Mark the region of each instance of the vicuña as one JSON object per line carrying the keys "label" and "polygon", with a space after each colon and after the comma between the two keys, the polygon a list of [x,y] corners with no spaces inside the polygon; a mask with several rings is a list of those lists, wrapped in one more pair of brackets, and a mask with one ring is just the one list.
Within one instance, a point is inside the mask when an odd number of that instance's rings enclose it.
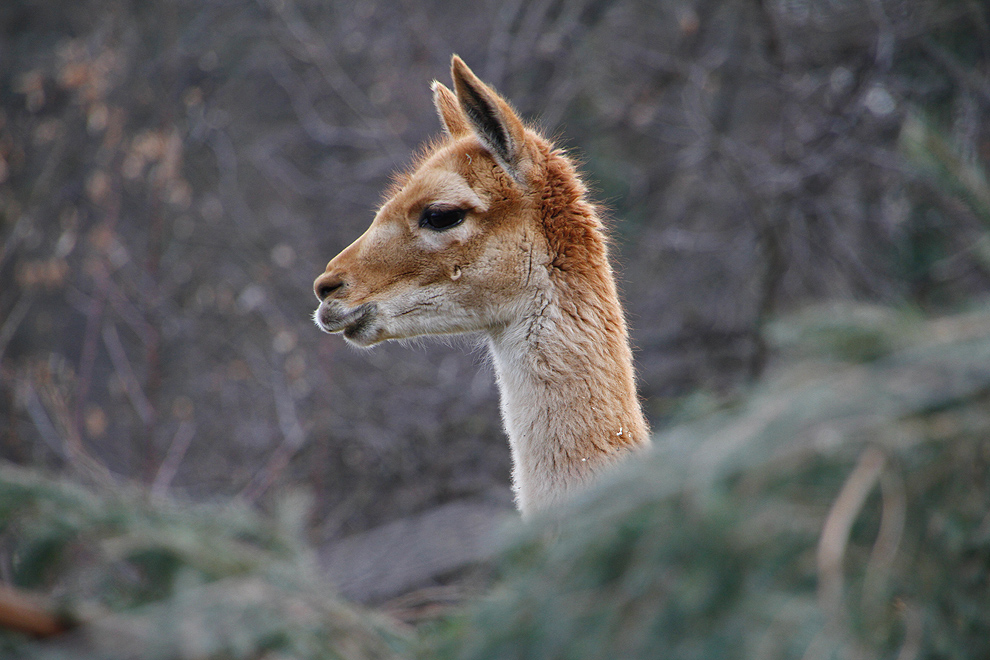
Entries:
{"label": "vicu\u00f1a", "polygon": [[627,330],[608,257],[608,243],[601,218],[570,158],[523,122],[507,101],[481,81],[458,56],[452,58],[453,91],[436,81],[431,90],[446,134],[397,182],[367,231],[334,258],[313,285],[320,304],[314,319],[323,331],[342,334],[350,343],[365,347],[387,340],[474,332],[486,336],[497,375],[503,419],[512,451],[515,501],[524,516],[553,506],[619,458],[648,443],[648,428],[638,400]]}

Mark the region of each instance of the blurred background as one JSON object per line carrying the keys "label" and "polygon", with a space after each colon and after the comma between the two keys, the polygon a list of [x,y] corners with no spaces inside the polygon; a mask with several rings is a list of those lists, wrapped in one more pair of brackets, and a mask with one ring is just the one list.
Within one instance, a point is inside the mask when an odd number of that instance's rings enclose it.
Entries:
{"label": "blurred background", "polygon": [[369,224],[392,172],[408,164],[419,145],[440,131],[428,90],[432,79],[447,82],[450,54],[459,54],[535,123],[578,156],[597,198],[610,209],[616,265],[633,335],[641,392],[653,426],[662,429],[687,400],[727,398],[773,365],[764,330],[776,315],[829,299],[876,303],[939,313],[985,298],[990,281],[990,13],[980,0],[631,0],[435,1],[171,0],[164,2],[5,0],[0,7],[0,456],[56,471],[108,474],[193,499],[241,498],[262,504],[274,493],[302,486],[314,496],[309,533],[321,545],[448,505],[469,502],[510,510],[509,462],[491,370],[475,342],[392,344],[361,352],[315,329],[312,281]]}

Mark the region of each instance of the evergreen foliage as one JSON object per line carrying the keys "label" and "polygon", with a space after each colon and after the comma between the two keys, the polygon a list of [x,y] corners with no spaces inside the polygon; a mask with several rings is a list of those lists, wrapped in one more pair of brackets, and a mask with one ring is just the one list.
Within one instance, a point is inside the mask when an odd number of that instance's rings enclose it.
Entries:
{"label": "evergreen foliage", "polygon": [[[990,658],[990,594],[986,572],[990,561],[990,411],[990,313],[986,310],[925,322],[889,311],[863,308],[804,314],[777,327],[782,336],[828,336],[828,342],[802,342],[803,354],[731,407],[661,432],[652,456],[577,502],[555,520],[527,529],[505,558],[498,587],[467,613],[438,626],[426,643],[423,657],[471,659],[725,658]],[[857,344],[870,337],[868,362],[857,348],[847,355],[841,347]]]}
{"label": "evergreen foliage", "polygon": [[69,633],[43,642],[5,633],[0,639],[5,658],[392,658],[413,656],[457,659],[538,658],[977,658],[990,656],[990,523],[990,411],[990,308],[934,319],[883,308],[834,306],[805,311],[771,326],[775,354],[783,356],[767,378],[748,393],[703,414],[686,407],[680,422],[659,434],[651,455],[614,473],[557,515],[517,528],[488,595],[449,618],[422,628],[417,643],[385,618],[336,601],[317,574],[302,538],[305,498],[287,497],[271,517],[241,505],[195,507],[149,498],[143,490],[73,483],[5,465],[0,470],[0,533],[5,573],[15,585],[52,594],[74,627]]}
{"label": "evergreen foliage", "polygon": [[358,610],[337,600],[317,569],[301,538],[307,503],[298,497],[285,498],[275,516],[264,516],[242,505],[192,507],[174,502],[150,500],[143,490],[104,486],[88,487],[2,465],[0,469],[0,540],[7,571],[14,585],[53,594],[73,631],[48,641],[35,641],[0,631],[0,656],[43,660],[69,658],[110,660],[120,658],[250,658],[267,657],[381,659],[398,657],[407,640],[402,632],[382,616]]}

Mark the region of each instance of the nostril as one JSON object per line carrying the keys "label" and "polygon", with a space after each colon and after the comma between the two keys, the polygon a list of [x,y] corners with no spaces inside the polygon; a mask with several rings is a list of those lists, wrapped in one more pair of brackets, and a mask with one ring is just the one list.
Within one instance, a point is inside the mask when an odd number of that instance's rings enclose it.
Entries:
{"label": "nostril", "polygon": [[324,300],[344,285],[344,281],[338,277],[329,276],[325,274],[318,278],[314,284],[314,290],[320,301]]}

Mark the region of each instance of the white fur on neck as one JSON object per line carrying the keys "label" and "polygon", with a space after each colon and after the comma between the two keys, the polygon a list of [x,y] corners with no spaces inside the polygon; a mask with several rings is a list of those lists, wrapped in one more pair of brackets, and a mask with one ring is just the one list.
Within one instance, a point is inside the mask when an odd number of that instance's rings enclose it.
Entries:
{"label": "white fur on neck", "polygon": [[491,334],[489,344],[500,392],[502,416],[512,452],[514,489],[518,507],[524,516],[555,506],[585,484],[591,476],[613,462],[618,454],[586,446],[589,438],[623,434],[622,405],[611,405],[607,399],[614,396],[608,383],[602,382],[602,374],[583,369],[576,355],[581,355],[594,338],[559,315],[555,305],[542,305],[542,312],[534,323],[534,316]]}

